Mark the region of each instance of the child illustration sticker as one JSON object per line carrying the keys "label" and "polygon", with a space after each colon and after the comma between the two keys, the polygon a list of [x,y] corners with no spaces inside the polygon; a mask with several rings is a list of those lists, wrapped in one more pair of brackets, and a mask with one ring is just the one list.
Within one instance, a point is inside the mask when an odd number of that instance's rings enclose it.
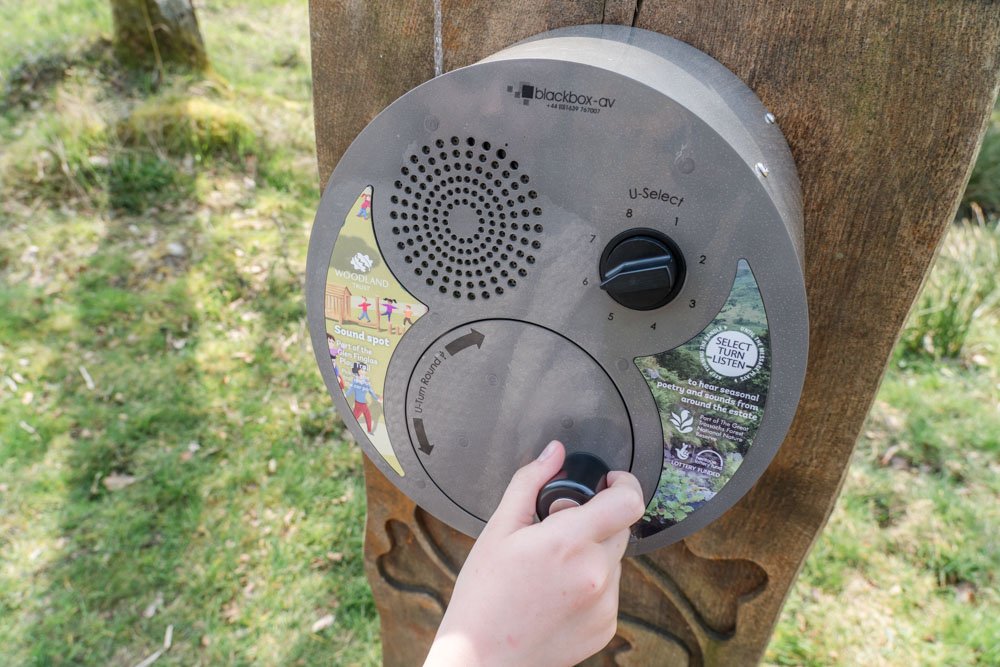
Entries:
{"label": "child illustration sticker", "polygon": [[426,307],[405,290],[392,274],[381,255],[374,235],[373,188],[368,185],[358,197],[348,213],[332,254],[326,285],[325,306],[327,337],[331,360],[340,388],[344,393],[354,417],[365,431],[376,450],[396,473],[403,477],[404,472],[391,444],[383,417],[384,388],[389,361],[403,333],[427,311]]}
{"label": "child illustration sticker", "polygon": [[367,403],[369,395],[372,400],[381,403],[381,399],[373,390],[367,375],[367,365],[363,362],[355,362],[352,368],[353,378],[349,387],[345,389],[346,396],[354,401],[353,416],[358,419],[364,418],[367,429],[369,435],[374,435],[371,413]]}
{"label": "child illustration sticker", "polygon": [[332,364],[341,390],[345,390],[345,384],[338,365],[337,360],[340,353],[343,352],[343,348],[336,340],[332,334],[327,333],[327,341]]}
{"label": "child illustration sticker", "polygon": [[371,322],[368,312],[371,305],[364,296],[362,299],[359,305],[360,311],[358,322],[363,321]]}
{"label": "child illustration sticker", "polygon": [[660,415],[664,438],[664,459],[658,487],[645,515],[635,529],[639,537],[647,537],[678,523],[714,497],[728,482],[739,468],[752,445],[761,421],[770,382],[770,346],[768,325],[762,298],[749,264],[740,259],[731,293],[720,312],[703,332],[673,350],[634,360],[651,390]]}
{"label": "child illustration sticker", "polygon": [[361,202],[357,216],[363,218],[367,220],[369,219],[369,211],[371,207],[371,198],[369,194],[363,193],[361,196]]}

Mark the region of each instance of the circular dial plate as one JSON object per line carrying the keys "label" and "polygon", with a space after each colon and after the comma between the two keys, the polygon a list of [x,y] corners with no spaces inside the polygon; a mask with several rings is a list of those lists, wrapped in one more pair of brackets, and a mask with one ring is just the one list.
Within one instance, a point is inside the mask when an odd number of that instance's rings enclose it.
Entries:
{"label": "circular dial plate", "polygon": [[[307,294],[311,334],[324,379],[350,430],[390,480],[439,519],[475,536],[515,468],[561,432],[561,424],[548,422],[544,405],[512,427],[534,432],[494,476],[483,476],[488,460],[456,451],[451,469],[435,461],[440,444],[425,458],[412,427],[411,382],[445,334],[488,319],[527,322],[581,351],[580,366],[621,394],[615,408],[632,427],[631,467],[650,501],[660,484],[666,430],[648,383],[635,360],[683,346],[712,323],[729,297],[740,260],[761,271],[756,276],[766,308],[772,357],[772,385],[751,452],[725,488],[681,523],[639,540],[632,553],[672,543],[719,516],[750,488],[775,453],[794,414],[805,365],[807,322],[797,227],[800,223],[794,168],[779,130],[764,121],[766,109],[717,62],[665,37],[663,56],[654,55],[656,45],[636,46],[648,38],[625,30],[619,39],[567,38],[550,53],[540,41],[511,48],[506,56],[444,74],[411,91],[378,115],[344,154],[324,194],[310,244]],[[385,441],[373,441],[358,424],[331,365],[326,333],[339,324],[326,318],[329,260],[353,201],[369,187],[372,194],[368,212],[380,259],[414,301],[399,300],[400,307],[425,305],[428,311],[400,333],[373,314],[374,337],[390,341],[383,406],[372,404],[376,433],[387,432]],[[623,307],[600,289],[600,253],[616,235],[634,228],[653,228],[673,240],[687,261],[686,275],[677,296],[661,308],[641,312]],[[392,297],[367,274],[351,286],[352,299]],[[476,416],[463,411],[439,436],[430,422],[428,438],[458,438],[459,424],[475,425]],[[521,398],[522,387],[500,383],[495,410]],[[757,161],[767,162],[770,174],[765,180],[752,169]],[[560,392],[547,390],[544,399],[562,406]],[[461,388],[450,395],[457,402],[469,401]],[[390,465],[393,451],[401,471]]]}
{"label": "circular dial plate", "polygon": [[407,423],[416,456],[433,482],[453,501],[483,522],[491,516],[514,472],[535,457],[550,438],[557,437],[567,444],[568,450],[594,454],[618,471],[631,469],[633,451],[632,430],[623,398],[608,375],[593,358],[565,337],[534,324],[505,320],[477,321],[444,334],[427,349],[414,366],[406,396]]}

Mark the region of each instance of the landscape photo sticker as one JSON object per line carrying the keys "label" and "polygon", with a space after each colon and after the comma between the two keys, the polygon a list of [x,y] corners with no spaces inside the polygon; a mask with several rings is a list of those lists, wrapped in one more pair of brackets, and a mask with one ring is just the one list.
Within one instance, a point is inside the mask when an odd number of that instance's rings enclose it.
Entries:
{"label": "landscape photo sticker", "polygon": [[737,471],[751,447],[760,424],[770,381],[770,344],[767,320],[760,292],[748,262],[740,259],[731,293],[723,307],[706,329],[684,344],[667,352],[636,358],[635,362],[648,384],[659,412],[663,435],[663,465],[657,489],[642,519],[634,530],[640,538],[652,535],[680,522],[719,493]]}
{"label": "landscape photo sticker", "polygon": [[349,211],[332,253],[325,292],[325,312],[327,339],[331,361],[340,388],[344,393],[353,414],[377,451],[396,473],[403,477],[404,472],[391,444],[383,416],[383,393],[389,361],[402,336],[428,309],[403,288],[392,274],[379,251],[373,229],[372,187],[368,186],[360,194]]}

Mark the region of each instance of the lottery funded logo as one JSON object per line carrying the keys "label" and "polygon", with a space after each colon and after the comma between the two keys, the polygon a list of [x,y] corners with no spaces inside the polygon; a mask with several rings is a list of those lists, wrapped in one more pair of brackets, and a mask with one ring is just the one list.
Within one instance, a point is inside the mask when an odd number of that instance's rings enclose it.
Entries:
{"label": "lottery funded logo", "polygon": [[721,326],[707,332],[700,347],[700,359],[703,367],[717,379],[726,378],[744,380],[752,378],[759,372],[764,363],[765,347],[759,337],[751,330],[745,327],[731,329]]}
{"label": "lottery funded logo", "polygon": [[725,464],[724,457],[717,451],[711,447],[697,448],[687,442],[673,447],[672,456],[669,461],[673,467],[698,475],[703,475],[711,477],[721,477]]}

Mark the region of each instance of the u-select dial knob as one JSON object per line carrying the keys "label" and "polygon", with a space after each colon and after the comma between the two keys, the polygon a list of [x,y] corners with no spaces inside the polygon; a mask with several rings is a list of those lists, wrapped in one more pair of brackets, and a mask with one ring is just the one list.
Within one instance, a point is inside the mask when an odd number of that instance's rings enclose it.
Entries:
{"label": "u-select dial knob", "polygon": [[613,238],[605,248],[600,261],[601,288],[613,299],[620,304],[633,310],[651,310],[667,304],[678,294],[684,278],[684,262],[681,253],[670,239],[659,232],[649,229],[637,228],[625,232]]}

